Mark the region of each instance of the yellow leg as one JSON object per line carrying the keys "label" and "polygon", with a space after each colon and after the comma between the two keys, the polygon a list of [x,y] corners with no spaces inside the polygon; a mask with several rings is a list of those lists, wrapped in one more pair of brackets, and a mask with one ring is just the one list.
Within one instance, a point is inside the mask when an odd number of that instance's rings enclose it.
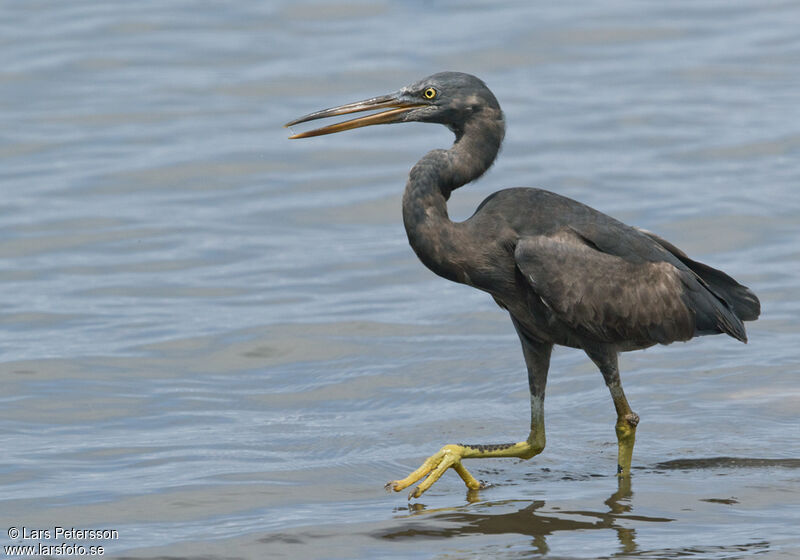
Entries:
{"label": "yellow leg", "polygon": [[620,477],[630,477],[633,450],[635,442],[635,434],[639,419],[638,415],[631,410],[624,393],[619,376],[618,359],[616,348],[599,346],[584,349],[589,357],[599,368],[610,391],[617,415],[617,420],[615,428],[618,441],[618,459],[617,472]]}
{"label": "yellow leg", "polygon": [[385,485],[386,490],[400,491],[414,484],[425,477],[423,481],[409,494],[409,499],[418,498],[434,484],[449,468],[453,468],[470,490],[476,490],[482,487],[481,482],[474,478],[462,464],[460,460],[470,458],[507,458],[512,457],[528,459],[538,454],[544,449],[545,443],[543,409],[543,397],[532,397],[531,416],[531,433],[525,442],[485,445],[450,444],[443,447],[435,454],[426,459],[420,467],[402,479],[389,482]]}
{"label": "yellow leg", "polygon": [[405,478],[387,483],[385,487],[388,490],[400,491],[416,483],[426,477],[409,495],[409,499],[418,498],[434,484],[449,468],[453,468],[462,479],[470,491],[475,491],[483,486],[481,482],[474,478],[462,464],[462,459],[473,458],[514,458],[529,459],[543,451],[545,445],[544,410],[543,403],[552,344],[539,342],[527,335],[524,327],[511,315],[512,321],[519,335],[526,364],[531,398],[531,429],[528,439],[522,442],[487,445],[469,445],[465,444],[445,445],[435,454],[425,460],[421,466]]}
{"label": "yellow leg", "polygon": [[618,463],[617,470],[618,476],[625,477],[630,476],[632,457],[635,440],[636,427],[639,421],[638,415],[632,411],[622,390],[621,384],[610,385],[610,389],[618,416],[615,428],[618,441]]}

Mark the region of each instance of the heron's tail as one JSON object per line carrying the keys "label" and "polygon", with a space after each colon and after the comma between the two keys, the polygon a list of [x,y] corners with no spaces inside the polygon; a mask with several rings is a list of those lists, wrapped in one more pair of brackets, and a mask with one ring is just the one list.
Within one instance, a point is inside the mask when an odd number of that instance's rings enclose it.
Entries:
{"label": "heron's tail", "polygon": [[734,279],[725,273],[690,258],[682,251],[667,241],[650,232],[641,230],[675,256],[696,274],[703,282],[710,292],[720,300],[735,316],[739,321],[726,320],[718,308],[717,313],[715,313],[722,322],[722,330],[741,340],[746,341],[743,325],[735,325],[740,321],[754,321],[760,316],[760,302],[756,295],[748,288],[740,284]]}

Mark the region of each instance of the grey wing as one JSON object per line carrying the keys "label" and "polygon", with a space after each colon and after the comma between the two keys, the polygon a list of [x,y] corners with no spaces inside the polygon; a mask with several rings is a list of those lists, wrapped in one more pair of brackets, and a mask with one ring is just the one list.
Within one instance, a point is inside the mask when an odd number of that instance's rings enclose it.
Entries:
{"label": "grey wing", "polygon": [[[550,310],[562,321],[582,335],[604,342],[615,343],[625,342],[645,345],[687,340],[698,334],[709,332],[727,332],[740,339],[745,335],[740,321],[741,331],[720,326],[721,305],[712,294],[707,293],[691,271],[680,269],[670,262],[628,259],[601,251],[572,230],[566,229],[548,236],[522,237],[515,250],[516,265],[535,292]],[[699,324],[698,315],[714,319]]]}
{"label": "grey wing", "polygon": [[688,267],[707,284],[710,290],[726,301],[741,321],[749,321],[756,320],[760,314],[760,302],[756,295],[748,288],[740,284],[734,279],[725,273],[690,258],[681,250],[652,232],[636,228],[663,247]]}

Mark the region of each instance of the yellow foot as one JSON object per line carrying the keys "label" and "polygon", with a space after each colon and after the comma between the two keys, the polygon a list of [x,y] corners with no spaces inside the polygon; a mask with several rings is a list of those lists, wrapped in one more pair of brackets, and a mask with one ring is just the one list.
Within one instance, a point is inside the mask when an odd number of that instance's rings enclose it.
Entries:
{"label": "yellow foot", "polygon": [[476,490],[482,487],[481,483],[470,474],[461,462],[466,450],[464,446],[451,444],[443,447],[436,453],[430,457],[417,469],[403,479],[389,482],[385,487],[387,491],[392,490],[398,492],[414,484],[427,475],[427,478],[409,493],[408,499],[418,498],[434,484],[444,473],[448,469],[452,467],[464,481],[469,490]]}

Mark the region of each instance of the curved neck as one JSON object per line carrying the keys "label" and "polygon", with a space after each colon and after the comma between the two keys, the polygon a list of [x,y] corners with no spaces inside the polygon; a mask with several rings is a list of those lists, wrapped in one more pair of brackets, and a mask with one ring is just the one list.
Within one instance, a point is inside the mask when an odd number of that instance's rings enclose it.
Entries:
{"label": "curved neck", "polygon": [[436,273],[454,281],[465,282],[459,250],[463,244],[459,242],[463,232],[457,231],[447,213],[446,203],[452,191],[478,178],[491,166],[497,155],[504,135],[503,113],[499,110],[485,109],[459,127],[450,127],[456,135],[455,144],[448,150],[434,150],[428,153],[411,169],[403,198],[403,218],[410,245],[423,263]]}

